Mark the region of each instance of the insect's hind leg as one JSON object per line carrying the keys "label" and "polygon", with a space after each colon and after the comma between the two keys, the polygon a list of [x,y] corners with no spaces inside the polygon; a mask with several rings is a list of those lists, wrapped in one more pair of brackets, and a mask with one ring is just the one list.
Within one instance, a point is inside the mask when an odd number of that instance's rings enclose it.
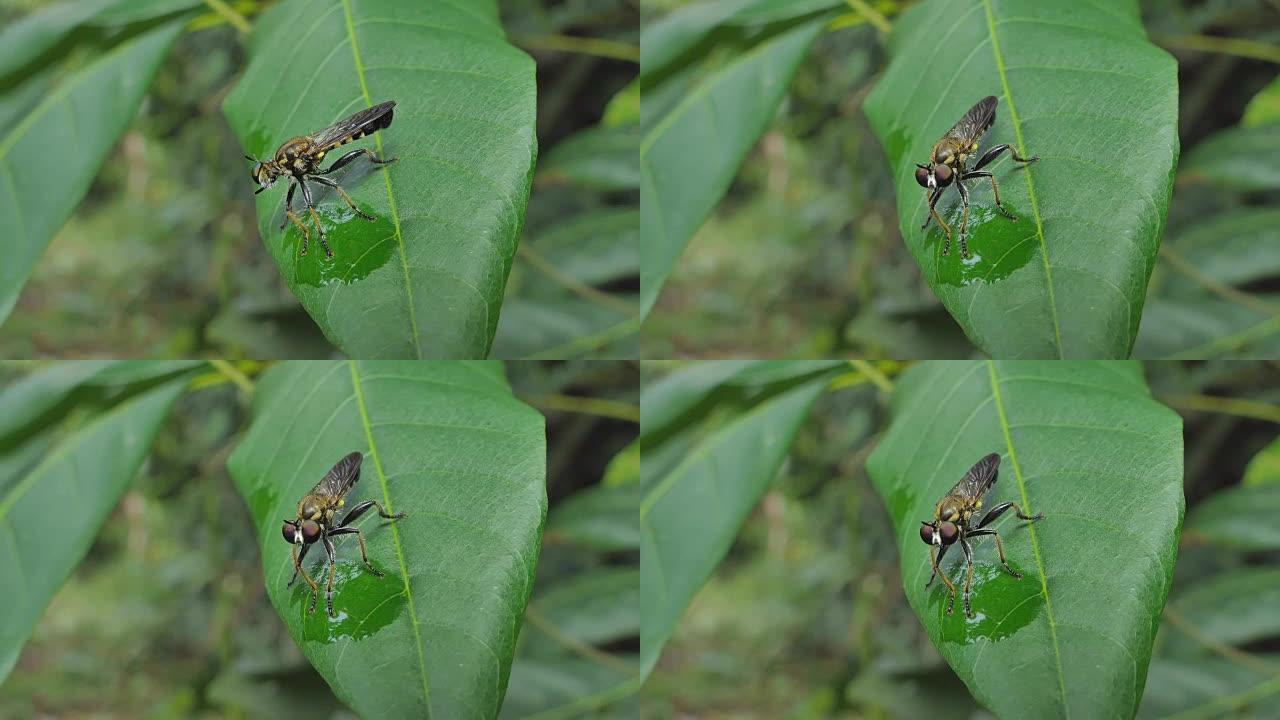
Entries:
{"label": "insect's hind leg", "polygon": [[389,519],[399,519],[407,517],[407,513],[403,512],[392,514],[387,513],[385,509],[376,501],[371,499],[360,502],[356,505],[344,516],[339,524],[340,527],[345,527],[353,522],[365,513],[371,508],[376,507],[381,518]]}
{"label": "insect's hind leg", "polygon": [[346,191],[335,181],[329,178],[319,175],[311,175],[311,179],[322,184],[335,189],[340,196],[357,215],[369,221],[375,221],[376,217],[360,210]]}
{"label": "insect's hind leg", "polygon": [[1023,520],[1035,521],[1043,519],[1044,515],[1040,513],[1034,516],[1027,516],[1015,502],[1008,501],[999,504],[991,508],[977,525],[977,528],[981,529],[993,522],[1010,508],[1013,508],[1017,517]]}
{"label": "insect's hind leg", "polygon": [[346,153],[337,160],[327,169],[320,171],[321,174],[327,174],[343,167],[351,162],[356,158],[362,155],[368,155],[371,161],[378,164],[389,164],[397,161],[399,158],[392,158],[388,160],[379,159],[372,151],[367,148],[360,148]]}
{"label": "insect's hind leg", "polygon": [[998,158],[999,155],[1008,150],[1013,160],[1024,164],[1038,161],[1040,156],[1034,156],[1030,158],[1024,158],[1018,155],[1016,150],[1007,144],[1002,144],[994,147],[987,151],[978,161],[974,166],[973,170],[980,170],[986,165]]}

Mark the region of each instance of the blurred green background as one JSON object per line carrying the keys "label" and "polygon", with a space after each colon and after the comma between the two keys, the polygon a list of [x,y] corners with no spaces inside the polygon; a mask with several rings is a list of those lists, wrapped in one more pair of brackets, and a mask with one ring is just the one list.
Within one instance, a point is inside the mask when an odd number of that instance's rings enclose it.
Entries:
{"label": "blurred green background", "polygon": [[[902,241],[887,160],[862,111],[862,104],[888,62],[884,41],[856,6],[871,6],[892,22],[911,0],[847,1],[847,12],[831,23],[803,61],[774,122],[751,151],[728,192],[680,256],[642,330],[645,357],[782,357],[965,358],[980,354],[934,296]],[[1231,178],[1178,175],[1162,250],[1149,286],[1144,317],[1134,349],[1135,358],[1276,357],[1280,350],[1280,258],[1275,230],[1280,218],[1280,182],[1257,162],[1270,151],[1274,163],[1274,136],[1280,108],[1280,4],[1272,0],[1140,0],[1145,27],[1154,42],[1172,52],[1178,60],[1181,159],[1210,140],[1231,140],[1215,151]],[[644,25],[678,7],[732,5],[728,0],[642,0]],[[736,58],[735,52],[711,50],[693,73],[709,73]],[[723,44],[729,49],[742,30],[725,30]],[[1099,158],[1098,162],[1124,164],[1124,158]]]}
{"label": "blurred green background", "polygon": [[[776,480],[745,522],[726,556],[687,608],[645,687],[645,718],[828,719],[991,718],[942,659],[902,594],[902,573],[890,518],[863,468],[888,419],[885,393],[868,383],[824,391],[802,425]],[[1207,363],[1145,362],[1145,377],[1156,399],[1177,410],[1184,420],[1186,527],[1214,527],[1215,533],[1183,531],[1172,587],[1157,637],[1138,718],[1275,718],[1280,681],[1280,542],[1275,534],[1258,529],[1273,524],[1280,477],[1280,363],[1213,360]],[[726,395],[701,421],[675,425],[684,451],[750,409],[737,394]],[[673,371],[700,363],[644,363],[644,386]],[[1109,509],[1083,496],[1076,512],[1106,518]],[[1226,534],[1253,539],[1251,550],[1223,540]],[[905,366],[886,362],[878,370],[895,378]],[[1110,518],[1108,523],[1141,523],[1142,517]],[[655,462],[668,468],[681,459],[679,454]]]}
{"label": "blurred green background", "polygon": [[[197,13],[164,62],[137,117],[110,155],[83,202],[51,242],[0,334],[0,357],[140,357],[323,358],[337,353],[288,290],[257,235],[249,164],[219,109],[246,61],[244,38],[208,6]],[[581,168],[582,137],[620,136],[625,143],[638,114],[638,94],[623,92],[637,73],[639,13],[631,0],[500,0],[507,36],[537,60],[539,162],[521,246],[512,271],[492,357],[635,357],[638,331],[635,315],[639,260],[633,230],[617,227],[620,214],[629,226],[640,196],[627,179],[635,174],[635,153],[600,153],[591,168]],[[0,0],[0,26],[58,3],[53,0]],[[270,0],[237,0],[226,3],[250,21],[272,4]]]}
{"label": "blurred green background", "polygon": [[[302,656],[267,599],[254,525],[224,466],[248,420],[251,397],[217,371],[198,374],[161,431],[144,468],[103,527],[89,553],[51,601],[0,692],[1,718],[354,718]],[[628,362],[579,361],[570,363],[506,363],[506,373],[518,398],[543,412],[547,420],[548,521],[534,587],[513,664],[502,718],[636,717],[638,683],[632,683],[639,646],[638,528],[628,532],[626,520],[634,518],[639,454],[629,450],[638,430],[638,367]],[[0,391],[21,376],[51,363],[0,363]],[[267,365],[247,361],[234,367],[252,379]]]}

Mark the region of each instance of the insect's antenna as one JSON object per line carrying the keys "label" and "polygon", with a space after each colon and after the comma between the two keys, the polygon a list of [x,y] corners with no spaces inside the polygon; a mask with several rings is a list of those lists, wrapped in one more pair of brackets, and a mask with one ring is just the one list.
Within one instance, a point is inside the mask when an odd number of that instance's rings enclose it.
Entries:
{"label": "insect's antenna", "polygon": [[917,167],[921,169],[929,170],[929,168],[925,165],[916,163],[916,167]]}

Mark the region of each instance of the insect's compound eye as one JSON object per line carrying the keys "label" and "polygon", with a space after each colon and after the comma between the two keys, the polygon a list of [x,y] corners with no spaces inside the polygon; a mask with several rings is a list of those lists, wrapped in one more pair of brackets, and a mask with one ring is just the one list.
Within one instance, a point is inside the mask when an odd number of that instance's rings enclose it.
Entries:
{"label": "insect's compound eye", "polygon": [[922,541],[926,544],[933,545],[934,530],[933,526],[927,523],[922,523],[922,526],[920,530],[920,534]]}
{"label": "insect's compound eye", "polygon": [[951,522],[944,522],[939,525],[939,530],[941,537],[942,544],[947,545],[954,543],[958,535],[958,528],[956,524]]}
{"label": "insect's compound eye", "polygon": [[933,171],[934,177],[938,185],[945,187],[952,181],[953,175],[951,168],[945,165],[939,165],[934,167]]}
{"label": "insect's compound eye", "polygon": [[930,173],[928,168],[921,166],[917,166],[917,170],[915,172],[915,178],[918,184],[923,187],[928,187],[928,182]]}
{"label": "insect's compound eye", "polygon": [[302,534],[304,542],[308,544],[313,543],[319,538],[320,532],[320,525],[314,521],[306,520],[301,523]]}
{"label": "insect's compound eye", "polygon": [[297,530],[297,527],[295,523],[286,520],[283,525],[282,530],[282,534],[285,540],[291,544],[295,542],[295,534]]}

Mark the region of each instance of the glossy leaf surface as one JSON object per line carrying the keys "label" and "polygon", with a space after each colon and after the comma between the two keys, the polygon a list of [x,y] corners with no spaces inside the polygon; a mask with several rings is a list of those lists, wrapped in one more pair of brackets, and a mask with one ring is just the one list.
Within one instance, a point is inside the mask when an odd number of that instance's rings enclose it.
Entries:
{"label": "glossy leaf surface", "polygon": [[644,676],[652,669],[685,608],[730,547],[743,521],[773,480],[787,454],[794,434],[825,385],[824,380],[814,380],[772,397],[742,414],[695,446],[673,469],[651,484],[646,484],[640,508],[641,552],[641,668]]}
{"label": "glossy leaf surface", "polygon": [[[299,362],[275,366],[257,385],[251,431],[229,460],[229,468],[259,530],[267,592],[299,647],[340,699],[364,717],[494,718],[501,707],[521,620],[534,578],[546,508],[544,422],[539,414],[513,397],[498,365],[485,363]],[[292,574],[291,545],[281,537],[282,521],[296,517],[297,503],[339,458],[354,450],[365,453],[361,479],[346,497],[347,508],[367,498],[410,516],[391,523],[369,513],[355,524],[362,529],[370,561],[387,575],[379,580],[361,565],[357,541],[349,537],[336,538],[338,560],[334,590],[335,619],[327,617],[322,596],[313,615],[307,612],[311,592],[301,580],[286,588]],[[312,575],[323,579],[323,554],[313,552],[306,560]]]}
{"label": "glossy leaf surface", "polygon": [[[889,431],[868,461],[868,471],[892,518],[900,552],[904,592],[934,643],[977,700],[1002,717],[1132,718],[1142,694],[1154,637],[1170,585],[1183,511],[1181,418],[1151,398],[1138,365],[1129,363],[933,362],[914,367],[901,377],[891,398],[892,419]],[[992,452],[1002,455],[998,480],[984,500],[987,509],[1002,501],[1016,501],[1027,514],[1044,513],[1043,521],[1027,524],[1007,512],[991,525],[1001,533],[1008,562],[1024,576],[1018,581],[1000,567],[992,540],[974,539],[973,619],[966,618],[959,596],[952,615],[945,615],[948,591],[938,580],[925,589],[931,573],[930,548],[920,540],[921,522],[933,518],[935,505],[979,458]],[[958,547],[945,557],[941,567],[954,581],[964,583],[964,558]]]}
{"label": "glossy leaf surface", "polygon": [[[1146,38],[1134,0],[1100,3],[1047,3],[1040,0],[930,0],[912,7],[894,23],[890,64],[864,108],[887,154],[897,194],[901,233],[932,289],[975,344],[996,358],[1127,357],[1137,334],[1148,282],[1164,228],[1178,152],[1176,62]],[[984,168],[994,173],[1005,208],[1018,218],[1015,223],[997,213],[990,181],[970,180],[969,260],[963,259],[954,243],[949,256],[941,255],[945,235],[934,221],[922,231],[928,212],[924,189],[914,179],[915,163],[928,163],[934,144],[978,101],[991,94],[999,99],[995,123],[982,142],[982,150],[1008,143],[1024,157],[1039,156],[1040,161],[1023,169],[1006,156]],[[938,202],[938,211],[958,235],[961,218],[958,192],[952,189]]]}
{"label": "glossy leaf surface", "polygon": [[[397,163],[377,167],[363,157],[333,174],[363,211],[378,218],[373,223],[355,216],[335,192],[317,192],[318,211],[335,256],[327,259],[313,227],[308,255],[300,255],[302,233],[285,219],[286,180],[256,198],[260,232],[288,285],[330,340],[348,355],[361,358],[482,357],[488,354],[497,326],[505,286],[524,219],[536,153],[534,62],[505,40],[494,0],[406,3],[393,0],[287,0],[261,15],[251,39],[249,69],[223,105],[229,122],[248,154],[269,158],[286,139],[315,132],[362,109],[390,100],[397,102],[390,128],[328,154],[325,167],[353,148],[367,147],[380,157],[399,157]],[[255,190],[246,162],[245,192]]]}
{"label": "glossy leaf surface", "polygon": [[0,129],[0,218],[4,218],[4,258],[0,265],[0,323],[11,313],[20,291],[52,237],[71,214],[87,192],[104,159],[136,114],[139,104],[168,49],[183,27],[176,21],[157,26],[127,39],[79,68],[64,75],[38,95],[27,99],[37,104],[19,113],[17,108],[5,107],[0,113],[14,121]]}
{"label": "glossy leaf surface", "polygon": [[[88,551],[103,524],[151,450],[151,443],[173,404],[185,387],[185,379],[174,379],[130,397],[77,425],[69,425],[60,433],[37,431],[0,449],[0,575],[5,578],[6,611],[0,615],[0,682],[6,677],[51,598]],[[71,379],[67,373],[60,372],[31,380],[59,394]],[[0,413],[23,411],[21,403],[0,406]]]}

